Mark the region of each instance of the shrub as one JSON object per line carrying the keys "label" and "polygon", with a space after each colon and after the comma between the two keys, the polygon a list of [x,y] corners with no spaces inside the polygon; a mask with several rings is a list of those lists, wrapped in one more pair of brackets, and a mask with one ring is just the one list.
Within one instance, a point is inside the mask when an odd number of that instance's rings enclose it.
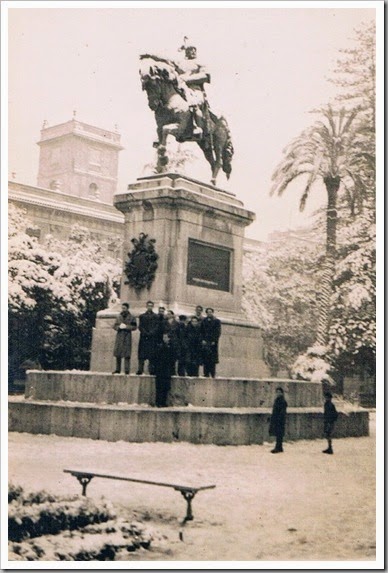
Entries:
{"label": "shrub", "polygon": [[19,561],[32,561],[41,560],[54,561],[67,560],[71,561],[114,560],[121,551],[133,552],[139,549],[149,549],[153,537],[142,523],[118,519],[112,506],[104,500],[96,501],[81,496],[57,496],[45,491],[27,493],[19,486],[9,483],[9,559]]}

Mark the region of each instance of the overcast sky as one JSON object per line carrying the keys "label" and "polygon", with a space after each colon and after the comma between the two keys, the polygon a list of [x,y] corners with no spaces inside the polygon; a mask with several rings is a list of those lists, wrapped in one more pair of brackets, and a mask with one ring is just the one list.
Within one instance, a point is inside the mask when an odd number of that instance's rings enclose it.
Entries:
{"label": "overcast sky", "polygon": [[[282,198],[269,197],[272,172],[281,158],[282,150],[290,140],[314,120],[311,109],[327,102],[335,93],[335,87],[327,81],[334,67],[340,48],[352,47],[353,29],[375,18],[375,8],[355,7],[355,3],[345,2],[342,7],[319,8],[315,2],[303,2],[303,8],[268,5],[251,3],[245,7],[227,8],[221,1],[216,8],[188,7],[187,3],[175,3],[173,8],[152,8],[149,2],[135,9],[125,2],[113,8],[88,2],[77,8],[56,7],[54,2],[43,3],[48,8],[38,8],[30,1],[26,7],[9,9],[9,173],[16,172],[16,181],[36,185],[39,153],[38,142],[43,119],[52,125],[70,120],[75,109],[78,120],[111,130],[117,124],[125,148],[120,155],[118,192],[124,192],[128,184],[144,174],[144,166],[154,159],[155,120],[139,81],[139,54],[153,53],[175,59],[179,57],[178,50],[186,34],[197,48],[199,62],[206,65],[211,75],[211,84],[206,89],[211,108],[222,111],[229,124],[235,149],[232,178],[227,182],[223,172],[218,176],[218,186],[236,194],[246,207],[257,213],[257,220],[245,232],[249,238],[266,239],[268,232],[305,225],[312,210],[325,202],[323,189],[316,189],[304,215],[298,214],[298,202],[301,192],[297,187],[288,189]],[[206,182],[210,182],[210,167],[199,152],[198,157],[186,172]],[[186,145],[194,151],[198,147],[192,143]]]}

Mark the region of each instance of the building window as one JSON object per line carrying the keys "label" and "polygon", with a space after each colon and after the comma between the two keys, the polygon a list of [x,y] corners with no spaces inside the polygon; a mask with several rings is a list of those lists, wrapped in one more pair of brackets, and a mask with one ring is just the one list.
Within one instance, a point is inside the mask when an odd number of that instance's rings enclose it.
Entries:
{"label": "building window", "polygon": [[50,182],[50,186],[49,186],[51,190],[60,190],[60,188],[61,184],[59,180],[53,180]]}
{"label": "building window", "polygon": [[101,165],[101,150],[96,148],[90,148],[89,151],[89,164],[94,167],[100,167]]}
{"label": "building window", "polygon": [[99,196],[99,191],[98,187],[96,183],[92,182],[89,186],[88,193],[89,197],[94,198],[98,198]]}
{"label": "building window", "polygon": [[49,160],[51,164],[52,165],[56,165],[60,162],[61,152],[61,148],[58,146],[54,146],[56,147],[51,147],[49,150]]}

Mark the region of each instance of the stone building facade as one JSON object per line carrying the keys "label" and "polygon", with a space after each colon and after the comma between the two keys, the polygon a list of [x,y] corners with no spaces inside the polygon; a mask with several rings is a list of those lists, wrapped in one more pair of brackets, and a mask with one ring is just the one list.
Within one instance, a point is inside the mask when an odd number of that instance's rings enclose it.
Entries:
{"label": "stone building facade", "polygon": [[47,233],[66,240],[72,227],[77,224],[89,228],[92,238],[106,242],[110,254],[118,257],[122,255],[123,216],[113,205],[113,196],[117,189],[119,152],[123,149],[120,143],[120,134],[115,131],[108,131],[73,119],[68,122],[50,127],[44,124],[38,144],[40,148],[39,167],[36,187],[13,180],[9,182],[8,200],[21,208],[25,209],[32,226],[26,226],[27,232],[43,240]]}
{"label": "stone building facade", "polygon": [[104,203],[112,204],[112,198],[117,188],[117,183],[119,151],[123,149],[120,144],[120,135],[116,132],[108,131],[73,119],[68,122],[50,127],[44,126],[41,131],[41,138],[39,142],[40,152],[37,186],[41,188],[60,190],[74,197],[97,199]]}
{"label": "stone building facade", "polygon": [[110,204],[87,198],[76,197],[60,191],[30,186],[10,180],[8,191],[8,200],[17,206],[24,209],[31,224],[26,224],[26,232],[42,241],[48,233],[62,240],[68,238],[71,229],[75,224],[85,227],[90,231],[92,239],[101,240],[107,245],[108,254],[118,257],[122,256],[123,228],[124,217]]}

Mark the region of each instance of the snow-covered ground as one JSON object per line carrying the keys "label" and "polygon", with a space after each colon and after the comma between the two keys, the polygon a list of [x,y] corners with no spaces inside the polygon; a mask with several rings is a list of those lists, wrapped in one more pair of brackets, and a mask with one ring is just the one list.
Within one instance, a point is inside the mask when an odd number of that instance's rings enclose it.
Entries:
{"label": "snow-covered ground", "polygon": [[80,493],[80,485],[73,476],[63,473],[63,469],[85,469],[179,484],[200,485],[216,484],[216,489],[198,493],[193,502],[194,520],[186,525],[183,542],[179,540],[180,521],[186,513],[186,503],[179,493],[171,489],[118,481],[95,479],[88,485],[88,495],[94,497],[104,496],[119,506],[123,516],[132,516],[145,521],[159,533],[151,550],[128,555],[127,560],[179,561],[332,560],[375,560],[375,424],[371,414],[371,433],[369,437],[334,440],[334,456],[323,455],[325,440],[286,442],[284,454],[270,455],[272,445],[232,446],[197,445],[185,443],[136,443],[96,441],[85,439],[15,433],[9,433],[9,480],[29,490],[46,490],[57,494]]}

